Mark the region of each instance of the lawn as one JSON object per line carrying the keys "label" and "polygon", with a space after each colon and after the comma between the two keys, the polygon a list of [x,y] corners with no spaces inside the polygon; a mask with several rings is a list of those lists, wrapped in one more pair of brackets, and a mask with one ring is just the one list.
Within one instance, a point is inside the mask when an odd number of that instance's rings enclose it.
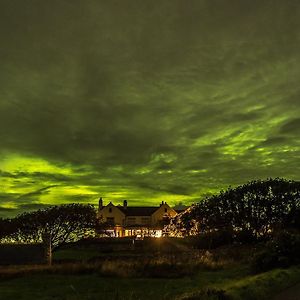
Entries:
{"label": "lawn", "polygon": [[241,300],[270,299],[284,289],[300,281],[300,266],[287,269],[277,269],[264,273],[254,275],[249,266],[249,258],[253,253],[253,249],[241,246],[220,248],[215,251],[194,251],[182,244],[176,246],[173,241],[153,241],[143,247],[133,249],[128,243],[119,244],[119,242],[100,244],[71,245],[54,253],[54,266],[30,266],[0,267],[0,300],[45,300],[50,299],[73,300],[118,300],[153,300],[173,299],[184,300],[200,299]]}
{"label": "lawn", "polygon": [[174,299],[175,297],[184,293],[196,291],[209,285],[215,284],[228,283],[243,276],[245,270],[237,269],[231,270],[207,271],[200,272],[194,276],[176,279],[154,278],[125,278],[101,277],[95,274],[85,275],[56,275],[38,274],[6,280],[0,282],[0,299],[15,300],[27,300],[38,299],[42,300],[51,299],[101,299],[105,300],[122,299],[143,299],[147,300],[170,299]]}
{"label": "lawn", "polygon": [[[137,278],[105,277],[94,274],[71,275],[42,273],[7,279],[2,278],[0,282],[0,300],[31,300],[38,299],[42,300],[55,299],[69,300],[74,299],[90,300],[94,299],[111,300],[117,299],[134,300],[187,299],[232,299],[236,300],[265,299],[272,299],[278,292],[300,280],[300,268],[296,267],[284,270],[279,269],[257,275],[251,275],[246,267],[232,267],[232,268],[220,270],[201,270],[194,275],[181,278],[170,279],[164,278]],[[212,296],[207,298],[207,291],[217,291],[218,297],[213,297],[214,293],[209,292]]]}

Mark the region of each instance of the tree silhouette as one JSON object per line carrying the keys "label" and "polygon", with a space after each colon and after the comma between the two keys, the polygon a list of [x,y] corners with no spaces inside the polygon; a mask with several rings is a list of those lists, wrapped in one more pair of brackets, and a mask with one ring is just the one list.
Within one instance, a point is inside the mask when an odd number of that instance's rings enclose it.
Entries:
{"label": "tree silhouette", "polygon": [[96,221],[96,212],[93,206],[89,205],[75,204],[69,204],[67,205],[53,206],[45,209],[32,212],[23,213],[15,218],[8,221],[11,229],[6,231],[6,237],[16,242],[41,242],[46,234],[50,236],[53,250],[55,250],[63,244],[81,239],[89,230],[94,229]]}
{"label": "tree silhouette", "polygon": [[13,234],[16,230],[15,223],[11,221],[13,220],[11,219],[6,219],[0,218],[0,241],[4,238]]}
{"label": "tree silhouette", "polygon": [[218,194],[205,199],[194,206],[185,213],[181,215],[177,223],[188,232],[195,228],[196,223],[198,227],[198,232],[211,232],[217,230],[225,230],[231,232],[235,235],[240,234],[247,234],[251,235],[255,238],[264,237],[276,230],[289,228],[300,229],[300,183],[279,178],[274,179],[260,180],[250,182],[233,189],[230,187],[226,191],[222,191]]}

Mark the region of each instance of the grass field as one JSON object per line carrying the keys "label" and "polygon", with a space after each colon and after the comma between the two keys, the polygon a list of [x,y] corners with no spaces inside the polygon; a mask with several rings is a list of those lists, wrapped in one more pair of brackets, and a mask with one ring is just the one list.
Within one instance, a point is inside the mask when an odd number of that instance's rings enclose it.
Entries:
{"label": "grass field", "polygon": [[[84,299],[123,300],[143,299],[147,300],[172,299],[241,299],[245,300],[256,299],[270,299],[286,287],[295,283],[300,280],[300,268],[293,268],[286,270],[274,270],[269,272],[254,276],[249,275],[248,270],[244,268],[231,268],[226,270],[212,271],[205,270],[199,271],[195,276],[171,279],[161,278],[131,278],[109,277],[102,277],[96,274],[83,275],[41,274],[34,274],[0,281],[0,300],[29,300],[38,299],[45,300],[52,299],[74,300]],[[210,297],[206,296],[210,293]]]}
{"label": "grass field", "polygon": [[242,278],[245,270],[237,269],[233,270],[209,271],[203,271],[191,277],[186,277],[173,279],[157,278],[125,278],[101,277],[96,274],[86,275],[58,275],[36,274],[23,277],[6,280],[0,282],[0,299],[27,299],[89,299],[147,299],[173,299],[177,296],[207,287],[208,285],[229,283],[236,279]]}
{"label": "grass field", "polygon": [[54,266],[32,266],[0,267],[0,300],[26,300],[45,299],[106,300],[151,300],[170,299],[186,300],[199,299],[240,300],[271,299],[282,290],[300,281],[300,267],[295,267],[283,270],[279,269],[253,276],[247,259],[252,255],[252,250],[248,248],[243,249],[239,247],[218,249],[217,251],[194,251],[182,244],[175,246],[173,241],[153,241],[153,245],[147,246],[148,251],[140,247],[132,248],[125,243],[121,248],[119,244],[73,245],[62,249],[54,254]]}

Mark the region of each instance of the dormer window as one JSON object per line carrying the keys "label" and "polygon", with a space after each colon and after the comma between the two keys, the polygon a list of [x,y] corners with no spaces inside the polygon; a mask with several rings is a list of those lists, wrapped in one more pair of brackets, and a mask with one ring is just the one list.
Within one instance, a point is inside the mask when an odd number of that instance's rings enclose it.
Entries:
{"label": "dormer window", "polygon": [[109,213],[112,213],[112,208],[110,206],[109,211]]}

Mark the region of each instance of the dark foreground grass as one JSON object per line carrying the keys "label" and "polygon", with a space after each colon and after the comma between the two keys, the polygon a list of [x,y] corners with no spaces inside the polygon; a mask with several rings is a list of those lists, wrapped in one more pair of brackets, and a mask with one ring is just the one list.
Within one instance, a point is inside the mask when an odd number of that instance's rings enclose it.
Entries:
{"label": "dark foreground grass", "polygon": [[268,300],[273,299],[282,291],[300,282],[300,266],[296,266],[288,269],[277,269],[257,275],[248,275],[241,278],[232,278],[231,280],[216,282],[196,291],[186,293],[178,297],[178,299],[183,300],[209,299],[228,300]]}
{"label": "dark foreground grass", "polygon": [[46,300],[50,299],[71,300],[153,300],[190,300],[194,299],[241,300],[271,299],[282,290],[300,281],[300,266],[284,270],[276,270],[256,275],[251,274],[249,263],[255,249],[238,246],[217,249],[216,251],[200,251],[191,249],[185,245],[178,245],[173,241],[155,240],[146,250],[142,248],[128,248],[126,244],[112,243],[101,243],[68,247],[54,253],[54,266],[18,266],[0,267],[0,300]]}
{"label": "dark foreground grass", "polygon": [[187,291],[191,286],[191,279],[185,279],[172,280],[148,279],[101,278],[95,275],[69,276],[56,275],[40,276],[35,275],[29,277],[16,279],[1,283],[0,288],[1,292],[0,299],[10,300],[20,299],[25,300],[42,299],[40,300],[53,299],[101,299],[105,300],[124,299],[174,299],[175,295],[182,292],[182,289]]}
{"label": "dark foreground grass", "polygon": [[292,267],[288,269],[276,269],[268,272],[253,276],[248,276],[242,279],[237,281],[230,284],[226,287],[226,292],[229,298],[240,300],[261,299],[271,299],[280,292],[291,286],[300,282],[300,266],[296,267]]}
{"label": "dark foreground grass", "polygon": [[193,292],[212,284],[219,284],[241,278],[245,270],[235,268],[230,270],[206,271],[204,270],[192,277],[177,278],[173,279],[159,278],[132,278],[102,277],[96,274],[86,275],[57,275],[37,274],[11,279],[3,279],[0,282],[0,299],[6,300],[14,299],[23,300],[42,299],[40,300],[53,299],[86,299],[121,300],[146,299],[144,300],[174,299],[184,293]]}
{"label": "dark foreground grass", "polygon": [[193,276],[169,279],[165,278],[141,278],[105,277],[93,274],[70,275],[41,273],[39,274],[30,274],[24,277],[10,278],[2,278],[0,281],[0,300],[33,300],[37,299],[44,300],[53,299],[72,300],[97,300],[143,300],[160,300],[179,299],[177,300],[207,299],[215,299],[224,300],[228,299],[241,300],[271,299],[282,290],[300,281],[300,267],[295,267],[285,270],[279,269],[257,275],[250,275],[249,269],[242,267],[231,267],[231,268],[220,270],[202,270]]}

